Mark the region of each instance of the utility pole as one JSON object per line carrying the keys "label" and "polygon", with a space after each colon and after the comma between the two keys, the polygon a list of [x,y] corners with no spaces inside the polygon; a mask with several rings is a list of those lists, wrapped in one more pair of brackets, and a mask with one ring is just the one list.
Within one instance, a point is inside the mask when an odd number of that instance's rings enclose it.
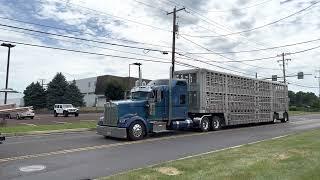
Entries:
{"label": "utility pole", "polygon": [[277,56],[282,56],[282,60],[279,60],[277,61],[282,63],[281,66],[282,64],[283,74],[283,81],[284,79],[283,83],[286,84],[286,68],[285,61],[291,61],[291,59],[285,59],[285,56],[290,54],[288,53],[283,53],[280,55]]}
{"label": "utility pole", "polygon": [[315,71],[318,73],[318,74],[319,75],[314,77],[318,79],[319,91],[319,99],[320,97],[320,69]]}
{"label": "utility pole", "polygon": [[176,34],[178,31],[178,25],[176,23],[176,13],[182,10],[186,10],[185,9],[184,7],[177,10],[175,6],[172,12],[168,12],[167,15],[173,14],[173,27],[172,31],[173,35],[172,44],[172,61],[171,76],[173,79],[173,75],[175,70],[175,46]]}
{"label": "utility pole", "polygon": [[44,84],[45,86],[44,81],[47,79],[38,79],[42,82],[41,83],[42,88],[44,88]]}
{"label": "utility pole", "polygon": [[[15,47],[16,46],[9,43],[2,43],[1,46],[9,48],[8,49],[8,53],[7,64],[6,79],[5,89],[8,89],[8,82],[9,72],[10,56],[11,48]],[[8,103],[7,102],[7,92],[5,92],[4,104]]]}

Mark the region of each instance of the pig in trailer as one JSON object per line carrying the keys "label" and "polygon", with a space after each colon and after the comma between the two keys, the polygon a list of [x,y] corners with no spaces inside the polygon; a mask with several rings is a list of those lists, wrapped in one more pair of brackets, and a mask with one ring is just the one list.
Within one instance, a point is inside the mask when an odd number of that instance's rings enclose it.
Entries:
{"label": "pig in trailer", "polygon": [[101,117],[97,125],[97,133],[107,137],[127,138],[133,140],[138,140],[143,138],[150,133],[164,132],[170,130],[192,129],[197,128],[204,132],[212,130],[218,130],[224,126],[255,123],[270,122],[276,123],[277,121],[286,122],[289,120],[288,111],[288,90],[286,84],[264,80],[256,79],[204,69],[190,69],[192,70],[175,71],[175,79],[153,80],[146,86],[134,87],[131,91],[132,95],[130,100],[113,101],[105,104],[104,117]]}

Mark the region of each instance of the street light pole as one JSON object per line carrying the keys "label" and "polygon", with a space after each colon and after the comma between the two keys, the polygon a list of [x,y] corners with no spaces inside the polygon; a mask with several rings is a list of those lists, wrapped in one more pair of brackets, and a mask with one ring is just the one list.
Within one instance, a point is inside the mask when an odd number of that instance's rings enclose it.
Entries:
{"label": "street light pole", "polygon": [[[8,53],[7,64],[6,79],[5,89],[8,89],[8,82],[9,72],[10,56],[11,48],[15,47],[16,46],[9,43],[2,43],[1,46],[9,48],[8,49]],[[7,104],[7,92],[5,92],[4,104]]]}

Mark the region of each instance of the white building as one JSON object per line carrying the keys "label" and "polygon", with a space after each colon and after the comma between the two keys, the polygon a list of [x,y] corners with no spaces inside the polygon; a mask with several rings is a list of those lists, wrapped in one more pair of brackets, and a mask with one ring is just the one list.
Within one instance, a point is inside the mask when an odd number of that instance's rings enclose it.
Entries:
{"label": "white building", "polygon": [[90,77],[92,78],[88,78],[77,80],[76,79],[76,84],[78,87],[80,91],[84,96],[84,101],[87,107],[92,107],[96,106],[97,102],[97,98],[95,92],[96,87],[97,77]]}
{"label": "white building", "polygon": [[[128,90],[129,90],[133,87],[138,78],[130,77],[123,77],[108,75],[104,75],[102,76],[87,78],[76,80],[76,84],[78,87],[80,91],[84,96],[84,101],[87,107],[103,107],[106,102],[106,99],[104,93],[106,86],[107,83],[111,81],[116,81],[122,85]],[[143,81],[148,82],[151,80],[143,79]]]}

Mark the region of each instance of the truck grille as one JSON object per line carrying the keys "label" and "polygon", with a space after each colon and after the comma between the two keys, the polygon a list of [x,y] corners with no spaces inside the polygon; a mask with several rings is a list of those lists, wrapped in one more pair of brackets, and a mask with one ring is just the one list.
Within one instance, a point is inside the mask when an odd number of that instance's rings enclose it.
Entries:
{"label": "truck grille", "polygon": [[105,105],[104,116],[104,124],[110,126],[117,126],[118,120],[118,109],[116,104],[109,102],[108,101]]}

